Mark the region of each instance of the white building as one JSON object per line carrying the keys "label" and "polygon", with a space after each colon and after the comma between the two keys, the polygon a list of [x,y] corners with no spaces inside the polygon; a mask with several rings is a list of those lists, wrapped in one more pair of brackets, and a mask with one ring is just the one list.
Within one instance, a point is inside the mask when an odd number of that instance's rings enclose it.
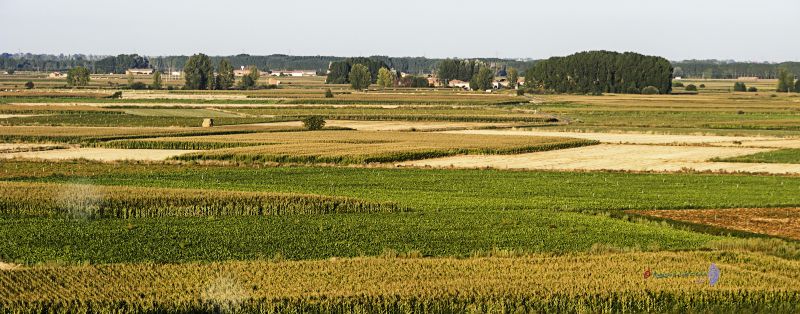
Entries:
{"label": "white building", "polygon": [[150,69],[150,68],[143,69],[131,68],[126,71],[126,75],[151,75],[154,73],[154,69]]}

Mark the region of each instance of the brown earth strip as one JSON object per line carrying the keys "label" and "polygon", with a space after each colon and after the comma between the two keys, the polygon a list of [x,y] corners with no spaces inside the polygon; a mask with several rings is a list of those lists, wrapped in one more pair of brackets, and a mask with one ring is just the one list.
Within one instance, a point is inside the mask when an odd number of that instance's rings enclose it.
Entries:
{"label": "brown earth strip", "polygon": [[706,225],[782,237],[800,240],[800,208],[738,208],[736,209],[715,209],[693,210],[662,210],[640,211],[627,211],[630,213]]}

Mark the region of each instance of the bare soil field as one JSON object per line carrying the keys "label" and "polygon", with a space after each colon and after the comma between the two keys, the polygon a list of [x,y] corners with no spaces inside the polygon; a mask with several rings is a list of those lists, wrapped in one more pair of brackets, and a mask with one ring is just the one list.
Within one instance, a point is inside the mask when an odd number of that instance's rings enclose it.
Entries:
{"label": "bare soil field", "polygon": [[[464,128],[477,128],[493,126],[502,127],[511,127],[513,123],[472,122],[458,122],[424,121],[368,121],[346,120],[330,120],[326,122],[326,126],[335,127],[343,127],[355,129],[361,131],[402,131],[415,129],[416,130],[434,130]],[[290,121],[288,122],[262,123],[257,125],[270,126],[302,127],[302,122],[298,121]]]}
{"label": "bare soil field", "polygon": [[627,211],[630,213],[707,225],[762,234],[777,236],[800,240],[800,208],[739,208],[737,209],[682,210]]}
{"label": "bare soil field", "polygon": [[20,152],[29,151],[35,151],[51,149],[62,147],[58,145],[46,144],[39,144],[17,143],[0,143],[0,153]]}
{"label": "bare soil field", "polygon": [[27,159],[61,160],[72,159],[85,159],[103,161],[138,160],[145,161],[165,160],[171,157],[194,152],[198,152],[191,150],[173,150],[151,149],[117,149],[95,148],[71,148],[69,149],[63,149],[42,151],[22,152],[0,154],[0,159],[20,158]]}
{"label": "bare soil field", "polygon": [[547,136],[568,137],[595,140],[605,143],[622,144],[658,144],[681,145],[696,145],[703,144],[723,146],[766,147],[782,148],[785,146],[800,145],[800,139],[788,139],[773,137],[716,136],[710,135],[682,135],[660,134],[630,133],[561,132],[555,131],[523,130],[512,130],[470,130],[448,131],[445,133],[474,134],[499,135],[522,136]]}
{"label": "bare soil field", "polygon": [[707,162],[710,158],[726,156],[730,157],[750,154],[770,150],[762,148],[725,147],[672,146],[602,144],[569,149],[513,155],[479,155],[457,156],[405,162],[397,165],[404,166],[416,166],[473,168],[524,169],[587,170],[657,171],[680,171],[687,170],[725,172],[739,172],[785,174],[800,174],[800,164],[774,164]]}

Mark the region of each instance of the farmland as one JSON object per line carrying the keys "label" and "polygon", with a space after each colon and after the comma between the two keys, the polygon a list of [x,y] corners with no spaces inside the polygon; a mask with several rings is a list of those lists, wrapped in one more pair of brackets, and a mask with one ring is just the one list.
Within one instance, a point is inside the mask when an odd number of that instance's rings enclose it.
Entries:
{"label": "farmland", "polygon": [[[95,76],[85,88],[63,89],[64,80],[25,73],[1,76],[0,102],[0,312],[167,311],[320,312],[504,312],[519,311],[614,312],[619,311],[796,312],[800,293],[794,286],[800,255],[795,216],[779,216],[800,207],[800,175],[794,158],[800,145],[800,98],[795,94],[773,95],[765,82],[758,93],[732,93],[723,89],[734,81],[711,81],[695,95],[518,95],[512,90],[473,92],[450,88],[373,88],[357,92],[341,84],[324,84],[324,77],[286,77],[278,88],[251,90],[122,90],[121,98],[110,98],[127,79],[122,75]],[[320,130],[308,130],[301,120],[319,116],[327,122]],[[711,286],[706,275],[712,262],[722,270],[718,284]],[[29,91],[12,88],[34,78],[37,87]],[[181,81],[166,81],[165,86],[179,87]],[[202,127],[204,119],[213,119],[213,127]],[[644,279],[647,268],[659,275]]]}

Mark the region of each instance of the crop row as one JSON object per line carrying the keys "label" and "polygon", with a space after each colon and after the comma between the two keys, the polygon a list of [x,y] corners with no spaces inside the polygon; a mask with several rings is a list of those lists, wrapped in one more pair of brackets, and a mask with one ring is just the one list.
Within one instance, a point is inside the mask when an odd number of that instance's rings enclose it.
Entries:
{"label": "crop row", "polygon": [[96,218],[126,218],[225,216],[260,216],[294,214],[311,214],[369,212],[388,212],[405,210],[391,203],[367,202],[349,198],[294,194],[231,192],[200,190],[119,187],[99,186],[83,184],[59,184],[0,182],[0,217],[39,217]]}
{"label": "crop row", "polygon": [[215,160],[251,163],[276,162],[281,163],[319,163],[352,164],[386,163],[444,157],[457,155],[516,154],[546,151],[578,147],[597,144],[597,141],[581,140],[503,147],[453,148],[415,148],[396,143],[378,143],[379,147],[374,144],[344,143],[318,144],[307,148],[289,147],[280,144],[261,146],[253,146],[228,150],[219,150],[186,154],[172,157],[176,160]]}
{"label": "crop row", "polygon": [[[554,257],[536,256],[508,258],[404,258],[386,257],[303,261],[269,261],[173,264],[124,264],[85,266],[40,266],[0,272],[0,310],[14,312],[58,313],[112,312],[205,312],[209,311],[274,313],[285,312],[380,312],[403,313],[478,312],[489,313],[528,312],[756,312],[787,313],[800,311],[800,293],[796,284],[800,277],[800,263],[754,254],[730,252],[588,254]],[[712,262],[721,273],[712,286],[708,273]],[[647,278],[642,275],[648,268],[655,275]],[[659,277],[658,275],[692,274],[688,276]]]}

